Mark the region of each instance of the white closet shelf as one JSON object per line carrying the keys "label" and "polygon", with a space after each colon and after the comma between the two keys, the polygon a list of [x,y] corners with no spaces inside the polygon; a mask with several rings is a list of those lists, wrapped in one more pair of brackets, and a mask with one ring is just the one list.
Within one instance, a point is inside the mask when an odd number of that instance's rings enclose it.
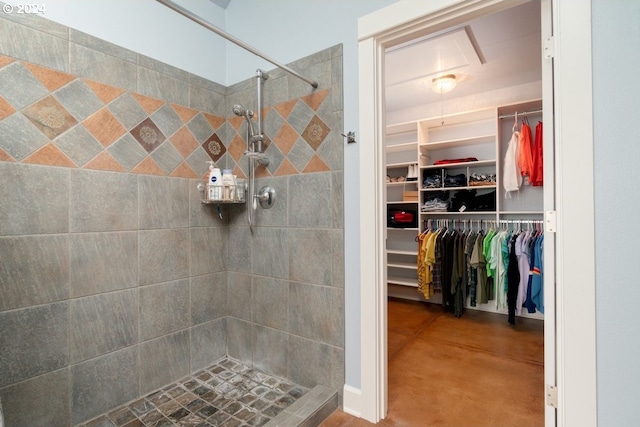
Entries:
{"label": "white closet shelf", "polygon": [[432,150],[437,150],[449,148],[462,146],[466,146],[478,144],[495,144],[496,137],[495,133],[491,135],[486,135],[476,136],[465,138],[454,139],[450,140],[436,141],[432,141],[420,144],[420,148],[423,148],[429,151]]}
{"label": "white closet shelf", "polygon": [[400,182],[386,182],[387,186],[392,186],[390,187],[397,186],[403,186],[412,185],[418,184],[418,181],[404,181]]}
{"label": "white closet shelf", "polygon": [[418,164],[418,163],[417,159],[416,161],[403,162],[399,163],[390,163],[386,165],[386,167],[387,169],[404,168],[408,167],[409,165]]}
{"label": "white closet shelf", "polygon": [[496,165],[496,160],[479,160],[477,161],[464,162],[456,163],[452,163],[440,165],[433,165],[421,166],[420,168],[425,170],[434,169],[460,168],[468,167],[491,166]]}
{"label": "white closet shelf", "polygon": [[387,201],[386,204],[389,205],[404,204],[408,205],[409,204],[414,204],[412,205],[418,204],[418,201]]}
{"label": "white closet shelf", "polygon": [[484,186],[475,186],[453,187],[447,187],[427,188],[423,188],[419,190],[421,191],[427,192],[450,191],[464,190],[481,189],[495,189],[497,185],[488,185]]}
{"label": "white closet shelf", "polygon": [[391,227],[387,227],[387,230],[396,230],[409,231],[418,232],[419,230],[419,228],[405,228]]}
{"label": "white closet shelf", "polygon": [[388,249],[387,251],[386,249],[387,254],[400,255],[413,256],[417,256],[419,252],[415,251],[411,251],[397,250]]}
{"label": "white closet shelf", "polygon": [[388,262],[387,265],[389,267],[399,268],[406,269],[417,270],[417,263],[399,262],[394,262]]}
{"label": "white closet shelf", "polygon": [[415,151],[418,145],[418,144],[417,140],[416,142],[393,144],[391,144],[386,146],[386,152],[388,153],[393,152],[414,151]]}
{"label": "white closet shelf", "polygon": [[387,283],[409,286],[418,288],[417,280],[412,280],[407,278],[401,277],[388,276],[387,279]]}
{"label": "white closet shelf", "polygon": [[431,215],[448,216],[452,215],[456,216],[463,215],[488,215],[495,216],[497,212],[493,211],[467,211],[463,212],[420,212],[421,215]]}

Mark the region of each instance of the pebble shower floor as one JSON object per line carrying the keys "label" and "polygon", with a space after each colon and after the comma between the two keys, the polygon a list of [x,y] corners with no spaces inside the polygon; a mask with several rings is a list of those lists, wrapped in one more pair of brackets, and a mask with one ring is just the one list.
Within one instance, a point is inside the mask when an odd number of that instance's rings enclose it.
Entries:
{"label": "pebble shower floor", "polygon": [[260,372],[232,359],[227,358],[180,381],[123,406],[75,427],[155,427],[174,426],[207,427],[217,426],[226,427],[263,426],[284,409],[306,393],[308,389],[277,377]]}

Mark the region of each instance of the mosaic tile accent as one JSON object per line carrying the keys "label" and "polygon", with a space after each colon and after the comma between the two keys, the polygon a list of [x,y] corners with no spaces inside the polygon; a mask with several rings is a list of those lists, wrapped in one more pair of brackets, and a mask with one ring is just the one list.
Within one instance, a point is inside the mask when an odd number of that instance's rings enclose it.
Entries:
{"label": "mosaic tile accent", "polygon": [[308,389],[272,375],[267,374],[229,358],[224,358],[215,364],[175,383],[97,417],[77,427],[166,426],[196,426],[200,427],[231,426],[242,427],[263,426],[307,393]]}
{"label": "mosaic tile accent", "polygon": [[[0,141],[0,161],[32,163],[68,167],[198,179],[207,172],[206,160],[212,159],[242,178],[247,176],[244,154],[247,146],[247,125],[244,119],[231,114],[224,117],[108,84],[0,55],[0,131],[4,137]],[[272,158],[269,167],[256,167],[256,177],[264,177],[316,172],[330,170],[325,157],[329,124],[318,112],[329,97],[330,91],[322,90],[306,96],[265,107],[262,112],[264,137],[263,148]]]}

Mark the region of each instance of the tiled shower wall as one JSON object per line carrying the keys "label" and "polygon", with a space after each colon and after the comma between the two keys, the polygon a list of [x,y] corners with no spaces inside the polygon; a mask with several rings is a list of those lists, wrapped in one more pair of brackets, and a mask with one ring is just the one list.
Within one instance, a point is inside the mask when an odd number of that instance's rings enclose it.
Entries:
{"label": "tiled shower wall", "polygon": [[214,207],[201,205],[196,185],[211,159],[243,176],[247,171],[242,138],[246,125],[228,113],[237,101],[255,109],[254,80],[227,88],[36,16],[0,15],[0,306],[0,396],[8,425],[74,425],[206,366],[226,354],[253,363],[257,367],[307,385],[319,383],[341,388],[343,381],[342,140],[341,48],[328,49],[296,63],[321,83],[316,91],[275,71],[265,85],[265,131],[270,138],[271,167],[259,170],[260,180],[276,187],[279,199],[271,211],[258,210],[253,232],[245,225],[246,206],[225,210],[225,220],[219,220]]}

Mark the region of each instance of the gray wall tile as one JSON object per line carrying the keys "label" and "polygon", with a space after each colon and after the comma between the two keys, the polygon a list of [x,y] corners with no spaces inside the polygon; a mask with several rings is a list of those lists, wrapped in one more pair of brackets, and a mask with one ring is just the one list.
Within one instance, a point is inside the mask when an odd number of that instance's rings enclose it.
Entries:
{"label": "gray wall tile", "polygon": [[287,363],[288,369],[287,378],[297,384],[307,387],[312,387],[319,384],[329,386],[333,375],[335,355],[334,347],[294,335],[289,335],[287,351]]}
{"label": "gray wall tile", "polygon": [[32,234],[43,233],[63,233],[69,230],[68,220],[69,216],[69,171],[61,168],[23,165],[0,162],[0,180],[3,184],[0,188],[0,235]]}
{"label": "gray wall tile", "polygon": [[132,62],[126,61],[75,43],[69,43],[70,69],[70,73],[83,77],[100,82],[132,91],[136,91],[136,65]]}
{"label": "gray wall tile", "polygon": [[276,199],[274,205],[268,209],[256,209],[254,217],[254,225],[259,226],[279,226],[284,227],[288,225],[288,203],[289,181],[288,177],[276,177],[272,178],[262,178],[255,181],[256,194],[264,185],[272,186],[276,191]]}
{"label": "gray wall tile", "polygon": [[181,105],[185,106],[189,104],[188,95],[188,83],[146,68],[138,67],[138,81],[137,88],[133,90],[145,95]]}
{"label": "gray wall tile", "polygon": [[332,224],[331,173],[327,172],[325,173],[318,173],[295,175],[290,177],[289,184],[289,225],[295,227],[326,228],[330,228]]}
{"label": "gray wall tile", "polygon": [[254,232],[252,248],[252,273],[254,274],[278,278],[288,279],[289,275],[289,258],[287,240],[287,230],[283,229],[260,227],[255,227]]}
{"label": "gray wall tile", "polygon": [[253,331],[253,346],[254,352],[253,361],[254,367],[262,371],[286,378],[288,374],[287,359],[287,350],[289,337],[288,333],[254,324]]}
{"label": "gray wall tile", "polygon": [[114,57],[134,63],[137,61],[137,54],[134,52],[85,33],[69,27],[69,40],[72,42]]}
{"label": "gray wall tile", "polygon": [[72,424],[76,424],[90,419],[136,398],[138,394],[138,354],[137,347],[129,347],[86,362],[71,366],[71,392]]}
{"label": "gray wall tile", "polygon": [[86,129],[83,125],[78,125],[63,134],[55,140],[55,145],[59,148],[78,166],[82,166],[102,152],[104,148]]}
{"label": "gray wall tile", "polygon": [[178,281],[154,285],[145,286],[140,288],[140,314],[139,321],[140,329],[139,333],[140,341],[144,341],[180,330],[188,328],[190,323],[189,314],[189,279],[183,279]]}
{"label": "gray wall tile", "polygon": [[344,304],[343,300],[344,296],[342,289],[291,282],[289,290],[289,331],[294,334],[336,346],[344,346],[343,332]]}
{"label": "gray wall tile", "polygon": [[148,176],[141,176],[138,178],[139,188],[139,215],[138,222],[140,229],[169,228],[187,227],[189,219],[189,199],[188,186],[189,180],[176,178]]}
{"label": "gray wall tile", "polygon": [[226,325],[227,321],[224,317],[194,326],[191,330],[191,371],[193,372],[211,365],[216,361],[226,356],[227,341]]}
{"label": "gray wall tile", "polygon": [[103,103],[87,85],[81,79],[77,79],[66,85],[54,93],[54,97],[80,122],[94,113],[98,110],[103,107]]}
{"label": "gray wall tile", "polygon": [[52,236],[42,235],[38,236],[4,237],[0,238],[0,301],[0,311],[57,301],[69,298],[69,244],[67,235],[56,235]]}
{"label": "gray wall tile", "polygon": [[188,229],[169,229],[165,230],[161,230],[139,231],[139,252],[138,256],[139,264],[139,284],[142,285],[164,282],[188,277],[189,267],[188,268],[189,258],[189,233]]}
{"label": "gray wall tile", "polygon": [[177,380],[189,373],[189,359],[190,348],[188,331],[182,331],[153,340],[142,343],[139,346],[140,358],[141,362],[139,370],[140,378],[140,390],[141,394],[145,394]]}
{"label": "gray wall tile", "polygon": [[126,133],[119,139],[108,147],[108,152],[128,171],[129,171],[140,162],[144,159],[147,154],[146,150],[140,145],[130,133]]}
{"label": "gray wall tile", "polygon": [[231,317],[227,317],[227,354],[231,357],[248,364],[251,365],[252,361],[252,324],[248,322]]}
{"label": "gray wall tile", "polygon": [[127,290],[118,292],[77,299],[70,301],[70,354],[71,364],[87,359],[135,344],[138,337],[138,290]]}
{"label": "gray wall tile", "polygon": [[201,228],[191,228],[191,247],[190,249],[191,275],[198,275],[211,273],[226,270],[227,260],[227,256],[228,234],[226,228],[220,227],[201,227]]}
{"label": "gray wall tile", "polygon": [[344,175],[342,171],[332,173],[331,189],[332,227],[341,229],[344,228]]}
{"label": "gray wall tile", "polygon": [[71,426],[69,386],[69,369],[61,369],[54,372],[49,373],[0,389],[0,397],[4,414],[4,422],[7,427],[16,426],[43,427],[58,426]]}
{"label": "gray wall tile", "polygon": [[203,115],[199,113],[187,123],[187,127],[191,132],[198,142],[202,144],[214,133],[214,130],[206,119]]}
{"label": "gray wall tile", "polygon": [[108,233],[70,234],[70,290],[71,296],[77,297],[133,287],[137,286],[138,268],[138,237],[136,232],[116,232]]}
{"label": "gray wall tile", "polygon": [[[26,68],[18,61],[16,61],[5,67],[0,70],[0,95],[17,110],[21,109],[48,95],[49,92],[37,78]],[[19,82],[22,84],[15,84]]]}
{"label": "gray wall tile", "polygon": [[141,54],[137,54],[137,62],[139,66],[176,78],[185,81],[189,81],[190,73],[180,69]]}
{"label": "gray wall tile", "polygon": [[108,108],[126,129],[130,130],[142,122],[149,115],[142,109],[140,105],[133,97],[130,93],[126,93],[112,101],[108,106]]}
{"label": "gray wall tile", "polygon": [[64,303],[54,303],[31,308],[0,313],[0,367],[0,387],[24,380],[34,376],[57,370],[69,364],[68,313],[68,305]]}
{"label": "gray wall tile", "polygon": [[331,230],[309,229],[295,229],[291,228],[288,232],[289,272],[289,279],[309,283],[331,285],[332,251],[332,247]]}
{"label": "gray wall tile", "polygon": [[252,298],[251,303],[254,322],[269,327],[286,331],[288,330],[289,311],[289,281],[264,277],[252,276]]}
{"label": "gray wall tile", "polygon": [[224,117],[228,116],[231,111],[225,110],[225,96],[217,92],[208,90],[198,86],[190,85],[189,87],[190,93],[189,91],[190,98],[189,103],[189,107]]}
{"label": "gray wall tile", "polygon": [[168,140],[164,140],[166,141],[156,148],[151,155],[153,159],[164,172],[169,176],[173,170],[184,160],[180,154]]}
{"label": "gray wall tile", "polygon": [[251,321],[252,317],[251,311],[252,307],[251,301],[252,297],[252,288],[251,284],[252,276],[246,274],[236,273],[229,271],[227,278],[227,303],[228,315],[244,320]]}
{"label": "gray wall tile", "polygon": [[[208,171],[208,167],[206,162],[211,160],[210,156],[207,153],[200,145],[186,160],[186,161],[196,174],[198,176],[204,177],[206,172]],[[193,120],[189,122],[190,124]]]}
{"label": "gray wall tile", "polygon": [[223,272],[190,278],[191,294],[191,324],[194,325],[207,322],[227,315],[227,272]]}
{"label": "gray wall tile", "polygon": [[344,230],[331,230],[332,242],[332,268],[331,285],[335,287],[344,288],[345,284],[344,238]]}
{"label": "gray wall tile", "polygon": [[217,212],[216,205],[212,204],[202,204],[203,192],[197,189],[198,185],[202,180],[192,179],[189,182],[189,225],[192,227],[203,227],[222,226],[226,225],[228,217],[234,218],[237,215],[229,215],[230,209],[223,209],[223,219],[220,219]]}
{"label": "gray wall tile", "polygon": [[228,229],[228,259],[227,268],[232,271],[248,273],[251,271],[251,232],[249,227],[238,227],[230,226]]}
{"label": "gray wall tile", "polygon": [[[2,18],[11,18],[22,23],[30,18],[23,19],[16,14],[3,14],[0,19],[0,50],[3,54],[63,71],[69,72],[69,44],[67,40],[46,33],[38,30],[46,29],[45,31],[52,29],[51,21],[39,17],[36,23],[38,31]],[[56,35],[65,35],[65,29]]]}
{"label": "gray wall tile", "polygon": [[174,134],[183,124],[180,118],[173,109],[172,107],[166,104],[156,111],[150,116],[153,121],[158,127],[164,135],[168,138]]}
{"label": "gray wall tile", "polygon": [[138,193],[137,176],[112,172],[95,171],[72,169],[70,173],[70,231],[75,232],[100,231],[120,231],[133,230],[138,227]]}
{"label": "gray wall tile", "polygon": [[16,113],[1,121],[0,122],[0,132],[3,136],[0,142],[0,148],[4,150],[16,160],[21,161],[35,151],[43,146],[48,142],[48,138],[43,134],[21,113]]}

